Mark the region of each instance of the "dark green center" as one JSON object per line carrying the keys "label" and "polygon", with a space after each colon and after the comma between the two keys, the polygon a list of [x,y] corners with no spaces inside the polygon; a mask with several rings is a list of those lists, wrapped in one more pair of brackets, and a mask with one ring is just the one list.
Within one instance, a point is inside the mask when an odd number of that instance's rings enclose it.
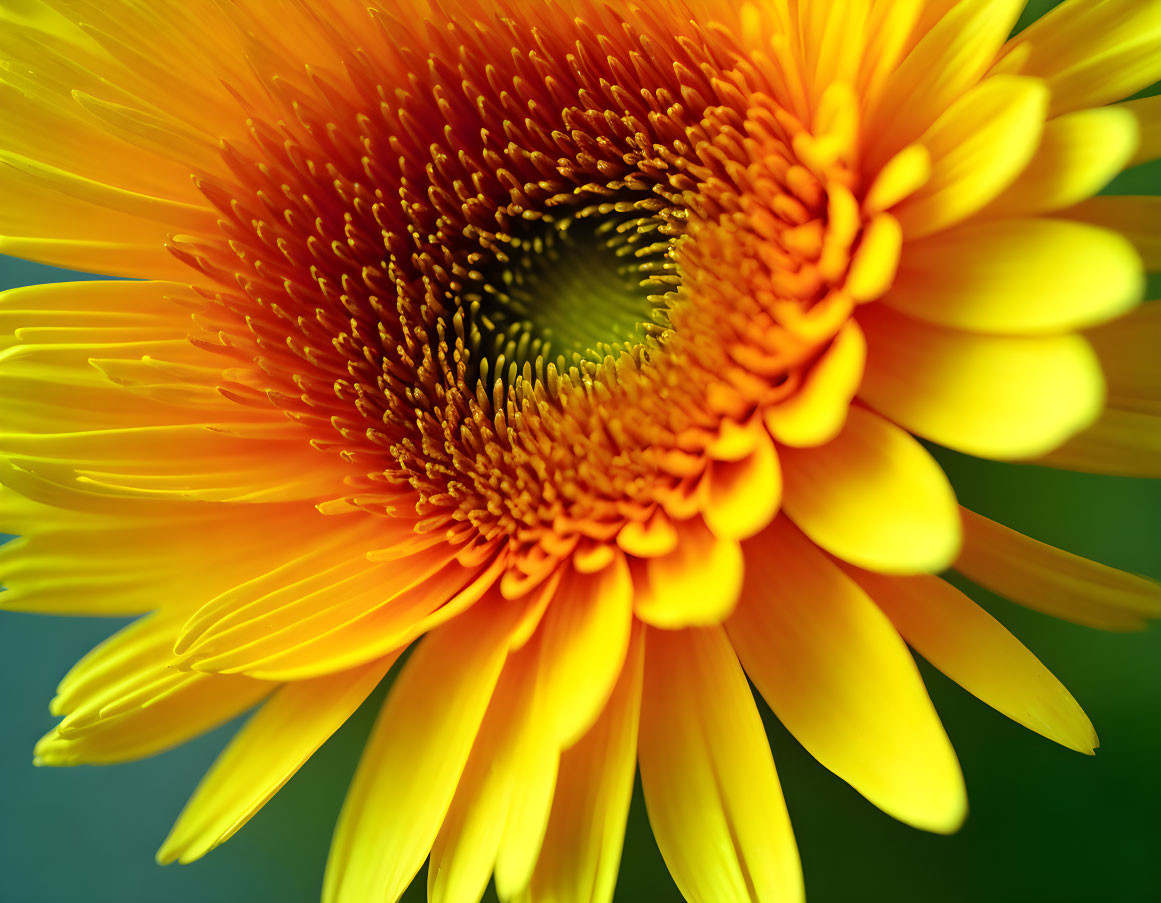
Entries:
{"label": "dark green center", "polygon": [[521,235],[505,235],[486,272],[480,272],[473,291],[466,296],[479,377],[487,384],[499,378],[511,385],[520,377],[539,380],[556,373],[576,376],[605,360],[639,348],[666,328],[668,307],[679,283],[676,266],[670,257],[673,242],[662,234],[663,227],[655,217],[594,211],[589,215],[527,223]]}

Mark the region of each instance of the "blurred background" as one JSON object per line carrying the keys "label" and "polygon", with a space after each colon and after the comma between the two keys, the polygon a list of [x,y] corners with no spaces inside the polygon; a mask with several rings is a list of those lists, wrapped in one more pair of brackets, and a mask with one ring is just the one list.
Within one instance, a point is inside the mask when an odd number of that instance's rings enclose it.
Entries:
{"label": "blurred background", "polygon": [[[927,903],[1154,903],[1161,900],[1161,624],[1139,634],[1107,634],[1067,624],[1020,608],[972,587],[964,587],[1029,646],[1072,691],[1096,725],[1102,744],[1094,758],[1070,752],[1011,723],[921,663],[928,687],[959,754],[968,784],[971,812],[965,828],[951,838],[922,834],[884,816],[818,764],[764,711],[804,865],[810,903]],[[0,619],[0,681],[3,721],[0,731],[0,899],[8,903],[255,903],[317,903],[330,833],[383,688],[231,842],[192,866],[157,867],[152,858],[186,798],[238,724],[231,724],[193,743],[143,762],[119,766],[36,769],[31,765],[32,745],[54,722],[46,709],[58,680],[81,655],[125,622],[115,619],[62,619],[6,612]],[[1161,578],[1161,482],[1072,474],[1035,467],[988,463],[935,449],[965,505],[1047,542],[1120,568]],[[680,901],[652,839],[638,786],[631,814],[616,899],[625,903]],[[0,257],[0,288],[87,277]],[[1161,193],[1161,166],[1150,164],[1125,174],[1108,191],[1120,194]],[[422,874],[405,899],[424,900]],[[1053,4],[1031,3],[1023,23]],[[1161,299],[1161,283],[1153,279],[1149,297]]]}

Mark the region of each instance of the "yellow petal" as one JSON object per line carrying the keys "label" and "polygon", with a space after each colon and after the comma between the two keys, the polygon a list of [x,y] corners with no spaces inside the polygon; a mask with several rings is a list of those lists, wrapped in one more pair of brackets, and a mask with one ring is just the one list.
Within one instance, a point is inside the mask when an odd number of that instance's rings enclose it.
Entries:
{"label": "yellow petal", "polygon": [[556,734],[561,748],[569,747],[587,731],[602,711],[620,674],[628,647],[632,619],[633,583],[625,558],[619,554],[612,565],[593,575],[567,574],[548,607],[541,625],[541,666],[537,679],[546,698],[546,716],[556,722]]}
{"label": "yellow petal", "polygon": [[869,310],[859,319],[867,335],[870,352],[860,397],[880,412],[919,436],[970,454],[995,459],[1031,458],[1045,453],[1095,421],[1103,405],[1103,380],[1097,359],[1085,341],[1077,336],[1011,337],[977,335],[931,326],[883,309]]}
{"label": "yellow petal", "polygon": [[1069,692],[1035,656],[1000,623],[953,586],[934,576],[887,577],[851,569],[851,574],[889,618],[907,643],[939,670],[987,704],[1026,727],[1069,748],[1091,755],[1098,743],[1092,724]]}
{"label": "yellow petal", "polygon": [[465,765],[505,659],[517,607],[497,601],[490,605],[476,607],[430,634],[405,664],[378,718],[343,807],[328,861],[323,896],[324,903],[362,903],[376,899],[395,900],[401,895],[426,859]]}
{"label": "yellow petal", "polygon": [[804,898],[797,852],[765,732],[746,679],[723,630],[717,627],[674,631],[650,630],[646,639],[646,656],[639,743],[641,777],[648,813],[660,851],[682,895],[692,903],[794,903]]}
{"label": "yellow petal", "polygon": [[920,139],[932,155],[932,177],[894,210],[907,238],[915,239],[944,229],[979,211],[1010,185],[1030,162],[1040,142],[1049,98],[1044,83],[1031,79],[1000,75],[987,79],[953,104]]}
{"label": "yellow petal", "polygon": [[[1014,25],[1024,5],[1024,0],[963,0],[956,4],[926,32],[916,29],[923,36],[886,81],[882,95],[872,109],[873,120],[884,125],[869,138],[868,159],[874,168],[921,134],[984,75]],[[938,16],[948,5],[928,3],[922,12]]]}
{"label": "yellow petal", "polygon": [[1060,212],[1061,216],[1119,231],[1131,241],[1144,261],[1146,268],[1149,272],[1161,272],[1161,197],[1145,196],[1103,196],[1090,199]]}
{"label": "yellow petal", "polygon": [[963,508],[965,544],[955,568],[974,582],[998,594],[1031,608],[1088,626],[1112,630],[1129,630],[1143,628],[1145,618],[1161,616],[1161,585],[1151,580],[1108,567],[1042,543]]}
{"label": "yellow petal", "polygon": [[520,898],[522,903],[612,903],[635,774],[644,646],[643,630],[636,630],[620,679],[599,719],[582,739],[563,753],[548,828],[527,895]]}
{"label": "yellow petal", "polygon": [[[216,387],[222,380],[221,370],[195,366],[205,357],[187,338],[190,309],[202,303],[187,286],[153,282],[82,282],[20,288],[0,293],[0,419],[7,432],[39,434],[59,432],[63,422],[74,432],[221,421],[246,418],[273,421],[279,412],[247,411],[223,397]],[[138,379],[125,378],[128,367],[138,367]]]}
{"label": "yellow petal", "polygon": [[913,437],[870,411],[855,406],[850,412],[844,430],[827,445],[803,450],[784,450],[786,481],[784,511],[810,538],[836,556],[870,569],[894,573],[938,572],[951,564],[959,550],[960,526],[954,492],[939,466]]}
{"label": "yellow petal", "polygon": [[82,239],[58,239],[12,235],[0,235],[0,255],[16,257],[52,266],[111,276],[173,280],[189,279],[194,271],[167,252],[163,243],[135,243]]}
{"label": "yellow petal", "polygon": [[[61,193],[61,214],[71,213],[92,216],[106,210],[159,223],[157,241],[162,243],[168,231],[182,231],[213,230],[217,217],[205,201],[200,205],[144,194],[101,182],[7,150],[0,150],[0,187],[11,188],[21,182],[40,185]],[[66,198],[80,203],[69,211]]]}
{"label": "yellow petal", "polygon": [[1151,302],[1141,305],[1124,316],[1088,331],[1084,334],[1098,355],[1108,386],[1108,406],[1128,411],[1134,410],[1146,413],[1161,414],[1161,354],[1157,353],[1161,345],[1161,303]]}
{"label": "yellow petal", "polygon": [[533,719],[521,737],[515,752],[517,759],[514,767],[519,778],[515,783],[497,854],[494,879],[498,896],[505,900],[513,898],[529,887],[548,825],[559,765],[559,747],[549,731],[536,729],[536,714],[544,713],[544,708],[535,702]]}
{"label": "yellow petal", "polygon": [[[223,591],[284,560],[287,552],[315,539],[323,517],[310,506],[293,503],[264,506],[229,504],[206,506],[151,502],[144,508],[134,501],[121,506],[99,505],[96,510],[68,510],[35,501],[22,494],[0,487],[0,525],[20,537],[0,546],[0,582],[8,588],[0,595],[0,609],[58,614],[103,616],[136,614],[167,606],[188,612]],[[0,481],[11,477],[0,470]]]}
{"label": "yellow petal", "polygon": [[1161,413],[1107,408],[1093,425],[1064,444],[1038,459],[1039,463],[1070,470],[1118,476],[1153,478],[1161,477]]}
{"label": "yellow petal", "polygon": [[885,302],[895,309],[925,321],[971,331],[1022,334],[1065,331],[1087,326],[1119,315],[1134,306],[1144,293],[1144,277],[1139,258],[1131,244],[1117,233],[1079,223],[1045,218],[973,223],[909,244],[900,273]]}
{"label": "yellow petal", "polygon": [[1045,127],[1040,145],[1028,166],[1013,184],[982,212],[988,217],[1017,216],[1055,211],[1077,203],[1097,193],[1129,164],[1138,145],[1138,130],[1135,118],[1126,111],[1114,108],[1100,108],[1071,113],[1049,121]]}
{"label": "yellow petal", "polygon": [[482,897],[495,864],[516,782],[522,779],[519,768],[522,763],[519,746],[523,732],[528,728],[535,687],[536,649],[528,648],[510,657],[504,667],[451,803],[432,848],[427,881],[429,903],[457,903]]}
{"label": "yellow petal", "polygon": [[[496,856],[494,879],[498,897],[509,901],[528,888],[547,829],[559,766],[561,746],[553,723],[567,720],[556,710],[561,702],[552,690],[560,691],[561,687],[546,679],[552,668],[551,658],[560,638],[548,636],[548,631],[541,631],[532,639],[538,664],[530,691],[530,703],[524,723],[509,749],[515,778]],[[586,694],[581,690],[577,695],[582,699]]]}
{"label": "yellow petal", "polygon": [[186,667],[213,673],[245,673],[270,679],[303,679],[355,666],[386,654],[420,635],[419,624],[452,599],[465,594],[473,601],[480,598],[498,576],[498,567],[482,571],[463,567],[450,560],[455,552],[440,545],[386,564],[367,560],[367,553],[375,542],[411,525],[407,522],[384,525],[379,517],[355,515],[335,526],[325,541],[301,552],[299,556],[210,600],[189,620],[176,647]]}
{"label": "yellow petal", "polygon": [[296,773],[305,761],[345,722],[385,675],[396,655],[350,671],[283,686],[246,724],[219,757],[192,796],[157,855],[159,864],[193,862],[230,838]]}
{"label": "yellow petal", "polygon": [[1061,4],[1020,33],[1008,46],[1028,52],[1021,71],[1047,80],[1051,89],[1054,113],[1097,106],[1126,97],[1161,79],[1161,3],[1156,0],[1107,0],[1103,2],[1080,2],[1074,1]]}
{"label": "yellow petal", "polygon": [[1161,157],[1161,94],[1119,104],[1112,109],[1123,111],[1133,116],[1137,124],[1139,139],[1136,151],[1127,165],[1136,165],[1152,161]]}
{"label": "yellow petal", "polygon": [[718,623],[726,617],[736,603],[741,584],[743,563],[740,547],[736,540],[718,537],[696,518],[678,525],[679,536],[676,548],[670,555],[646,559],[644,567],[644,579],[637,582],[634,612],[638,618],[655,626],[670,629]]}
{"label": "yellow petal", "polygon": [[890,622],[855,583],[784,519],[747,545],[748,573],[742,602],[726,626],[744,667],[776,715],[813,756],[887,813],[922,829],[943,832],[956,831],[966,814],[966,794],[955,754],[928,697],[915,663]]}
{"label": "yellow petal", "polygon": [[845,288],[856,302],[865,302],[877,299],[889,289],[895,278],[899,265],[903,242],[901,225],[892,215],[881,213],[872,218],[866,227],[852,260]]}
{"label": "yellow petal", "polygon": [[180,622],[180,611],[158,613],[134,622],[82,659],[62,681],[51,709],[65,718],[37,744],[35,752],[37,764],[62,765],[127,761],[152,755],[191,739],[240,714],[274,689],[274,684],[247,678],[189,674],[177,671],[171,648]]}
{"label": "yellow petal", "polygon": [[862,331],[854,321],[848,321],[806,376],[803,385],[784,402],[769,409],[765,415],[765,423],[769,431],[780,444],[797,447],[820,445],[830,441],[842,428],[852,399],[862,378],[866,354],[866,344]]}
{"label": "yellow petal", "polygon": [[768,524],[776,514],[781,500],[782,480],[781,471],[773,443],[763,434],[757,438],[753,451],[740,461],[713,461],[710,468],[708,500],[702,515],[713,534],[728,539],[742,539],[754,534]]}
{"label": "yellow petal", "polygon": [[874,214],[891,209],[920,189],[931,178],[931,154],[923,144],[912,144],[903,149],[888,161],[876,175],[864,201],[865,212]]}

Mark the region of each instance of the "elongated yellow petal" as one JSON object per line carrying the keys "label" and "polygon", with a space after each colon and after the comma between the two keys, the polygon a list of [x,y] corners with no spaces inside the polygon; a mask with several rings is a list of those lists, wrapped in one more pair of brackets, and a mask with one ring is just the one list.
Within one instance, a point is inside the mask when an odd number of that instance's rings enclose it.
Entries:
{"label": "elongated yellow petal", "polygon": [[901,203],[895,213],[909,240],[942,230],[977,212],[1012,184],[1032,159],[1040,142],[1049,96],[1045,86],[1036,80],[1009,76],[994,76],[981,83],[952,105],[920,140],[929,150],[932,160],[931,177],[921,188]]}
{"label": "elongated yellow petal", "polygon": [[914,661],[889,621],[858,586],[784,519],[746,546],[752,564],[740,606],[726,626],[745,669],[780,720],[817,759],[890,815],[927,830],[946,832],[957,830],[966,813],[966,794],[955,754],[927,695]]}
{"label": "elongated yellow petal", "polygon": [[1085,332],[1086,337],[1098,355],[1108,386],[1108,402],[1110,407],[1128,411],[1161,414],[1161,356],[1157,353],[1161,345],[1161,303],[1154,301],[1143,304],[1124,316]]}
{"label": "elongated yellow petal", "polygon": [[[323,519],[312,507],[293,503],[257,507],[245,505],[188,506],[181,503],[150,503],[144,508],[134,501],[115,508],[103,503],[91,511],[65,510],[0,487],[0,526],[20,537],[0,546],[0,583],[7,588],[0,596],[0,609],[54,614],[111,616],[142,613],[156,608],[171,608],[188,613],[226,589],[282,562],[287,554],[314,540]],[[11,477],[0,470],[0,479]]]}
{"label": "elongated yellow petal", "polygon": [[505,665],[449,808],[432,847],[427,886],[429,903],[458,903],[482,898],[495,864],[516,783],[524,778],[518,767],[523,764],[519,746],[523,732],[529,729],[536,685],[535,674],[539,648],[530,646],[511,656]]}
{"label": "elongated yellow petal", "polygon": [[827,445],[805,450],[785,450],[786,483],[784,511],[813,540],[833,554],[866,568],[893,573],[937,572],[949,566],[959,551],[960,529],[955,496],[945,475],[925,449],[909,434],[862,407],[852,408],[843,431]]}
{"label": "elongated yellow petal", "polygon": [[965,595],[938,577],[886,577],[852,569],[848,571],[887,615],[908,644],[950,678],[990,706],[1028,728],[1070,748],[1090,755],[1098,744],[1092,724],[1069,692],[1019,640]]}
{"label": "elongated yellow petal", "polygon": [[677,548],[669,555],[646,559],[643,580],[637,581],[634,609],[636,616],[647,623],[669,629],[718,623],[726,617],[735,605],[742,578],[743,560],[739,544],[736,540],[717,537],[697,519],[680,524]]}
{"label": "elongated yellow petal", "polygon": [[[876,167],[921,134],[979,80],[991,64],[1023,8],[1023,0],[960,0],[927,31],[916,30],[922,37],[886,82],[880,101],[872,110],[882,127],[869,137],[869,162]],[[947,8],[947,3],[929,4],[920,13],[937,16]]]}
{"label": "elongated yellow petal", "polygon": [[1161,477],[1161,413],[1107,408],[1093,425],[1075,436],[1063,445],[1038,459],[1038,463],[1071,470],[1119,476],[1154,478]]}
{"label": "elongated yellow petal", "polygon": [[1136,165],[1151,161],[1161,157],[1161,94],[1119,104],[1112,109],[1123,111],[1133,116],[1137,124],[1139,138],[1136,151],[1127,165]]}
{"label": "elongated yellow petal", "polygon": [[1144,291],[1144,275],[1137,253],[1128,241],[1113,231],[1062,220],[1019,219],[969,224],[910,244],[899,275],[884,302],[908,315],[940,325],[975,331],[1017,334],[1058,332],[1088,326],[1124,313],[1139,301]]}
{"label": "elongated yellow petal", "polygon": [[1054,113],[1101,105],[1124,98],[1161,79],[1161,4],[1156,0],[1108,0],[1104,2],[1072,1],[1061,4],[1020,33],[1009,45],[1028,53],[1021,72],[1046,79],[1051,87]]}
{"label": "elongated yellow petal", "polygon": [[1138,145],[1138,130],[1136,121],[1130,113],[1116,108],[1101,108],[1066,114],[1047,123],[1035,156],[1013,184],[983,210],[986,217],[1023,216],[1058,210],[1077,203],[1097,193],[1130,163]]}
{"label": "elongated yellow petal", "polygon": [[497,602],[468,612],[429,635],[406,663],[377,721],[344,805],[328,862],[323,897],[325,903],[365,903],[369,900],[397,901],[426,858],[452,798],[504,662],[516,607]]}
{"label": "elongated yellow petal", "polygon": [[1161,616],[1161,586],[1154,581],[1114,569],[1042,543],[962,508],[966,543],[954,567],[973,581],[1005,597],[1031,608],[1088,626],[1112,630],[1142,629],[1145,618]]}
{"label": "elongated yellow petal", "polygon": [[860,320],[869,342],[868,365],[860,395],[868,404],[917,435],[977,456],[1000,459],[1031,458],[1045,453],[1092,423],[1101,411],[1104,387],[1099,364],[1090,347],[1078,336],[1008,337],[977,335],[928,325],[902,315],[881,309],[868,312]]}
{"label": "elongated yellow petal", "polygon": [[612,903],[635,773],[645,631],[636,629],[620,678],[600,718],[578,743],[563,753],[547,831],[528,892],[518,898],[519,903]]}
{"label": "elongated yellow petal", "polygon": [[157,855],[158,863],[193,862],[230,838],[291,778],[308,758],[342,725],[380,681],[396,658],[392,656],[351,671],[285,685],[251,718],[217,760],[187,804]]}
{"label": "elongated yellow petal", "polygon": [[1161,197],[1145,196],[1103,196],[1090,199],[1060,212],[1061,216],[1120,231],[1131,241],[1144,261],[1146,268],[1149,272],[1161,272]]}
{"label": "elongated yellow petal", "polygon": [[174,280],[188,279],[191,272],[190,268],[170,255],[162,244],[133,243],[82,239],[57,239],[6,234],[0,236],[0,254],[83,272],[123,277]]}
{"label": "elongated yellow petal", "polygon": [[919,190],[931,178],[931,153],[923,144],[911,144],[893,156],[878,172],[864,200],[864,207],[867,212],[873,214],[891,209]]}
{"label": "elongated yellow petal", "polygon": [[537,679],[546,698],[547,717],[556,722],[556,736],[562,749],[571,746],[588,730],[604,708],[610,694],[620,675],[628,647],[632,620],[633,584],[628,565],[619,554],[612,565],[591,576],[571,574],[564,578],[560,589],[549,605],[541,625],[541,668]]}
{"label": "elongated yellow petal", "polygon": [[[70,198],[92,205],[72,211],[80,215],[96,213],[103,209],[160,223],[174,231],[182,231],[214,228],[216,217],[208,204],[200,206],[164,197],[156,197],[106,184],[7,150],[0,150],[0,188],[21,180],[49,188]],[[158,241],[163,242],[166,232],[159,228]]]}
{"label": "elongated yellow petal", "polygon": [[180,611],[159,613],[140,619],[118,633],[79,662],[61,683],[52,711],[66,717],[37,744],[35,752],[37,764],[64,765],[128,761],[157,753],[188,740],[240,714],[274,689],[276,684],[246,678],[188,674],[177,671],[171,649],[180,620]]}
{"label": "elongated yellow petal", "polygon": [[369,562],[367,554],[377,541],[403,534],[409,524],[392,524],[393,532],[386,532],[377,518],[360,518],[338,524],[326,543],[318,543],[298,557],[208,601],[189,621],[176,648],[188,667],[207,672],[261,674],[280,679],[304,679],[374,659],[416,638],[415,626],[458,593],[473,588],[477,600],[495,580],[480,582],[481,573],[450,561],[454,551],[440,548],[418,552],[395,563]]}
{"label": "elongated yellow petal", "polygon": [[692,903],[792,903],[803,900],[803,889],[797,852],[765,732],[744,675],[723,630],[717,627],[672,631],[650,630],[646,639],[646,657],[639,744],[642,783],[650,820],[662,855],[684,897]]}
{"label": "elongated yellow petal", "polygon": [[541,698],[534,701],[532,718],[515,749],[516,762],[514,767],[519,778],[515,783],[496,859],[494,879],[498,895],[503,899],[511,899],[528,889],[547,829],[559,766],[559,747],[549,731],[537,729],[537,720],[547,714]]}

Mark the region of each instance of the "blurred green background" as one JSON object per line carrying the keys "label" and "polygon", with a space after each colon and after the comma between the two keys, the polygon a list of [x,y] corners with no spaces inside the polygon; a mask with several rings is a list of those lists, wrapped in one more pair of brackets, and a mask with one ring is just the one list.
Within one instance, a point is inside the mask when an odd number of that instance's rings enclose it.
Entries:
{"label": "blurred green background", "polygon": [[[952,838],[923,834],[890,820],[820,766],[764,711],[802,855],[810,903],[928,903],[1154,903],[1161,900],[1161,625],[1139,634],[1106,634],[1059,622],[973,589],[974,596],[1032,648],[1075,694],[1097,727],[1102,746],[1094,758],[1064,750],[1006,720],[924,665],[929,688],[960,756],[968,784],[972,812],[964,829]],[[57,681],[74,661],[123,623],[113,619],[66,619],[4,613],[0,627],[0,685],[3,689],[3,727],[0,736],[0,899],[6,903],[256,903],[316,903],[327,849],[343,793],[382,693],[377,693],[240,834],[198,864],[159,868],[152,857],[184,801],[237,725],[229,725],[195,742],[144,762],[118,766],[36,770],[31,764],[32,744],[54,724],[46,708]],[[1161,482],[1069,474],[1042,468],[988,463],[937,450],[964,504],[1048,542],[1121,568],[1161,578]],[[617,901],[680,901],[653,842],[638,789],[630,817]],[[0,257],[0,288],[84,277]],[[1161,167],[1150,165],[1124,175],[1110,190],[1116,193],[1161,193]],[[423,876],[405,899],[422,901]],[[1052,3],[1032,3],[1025,22]],[[1161,297],[1161,285],[1154,279],[1150,297]]]}

